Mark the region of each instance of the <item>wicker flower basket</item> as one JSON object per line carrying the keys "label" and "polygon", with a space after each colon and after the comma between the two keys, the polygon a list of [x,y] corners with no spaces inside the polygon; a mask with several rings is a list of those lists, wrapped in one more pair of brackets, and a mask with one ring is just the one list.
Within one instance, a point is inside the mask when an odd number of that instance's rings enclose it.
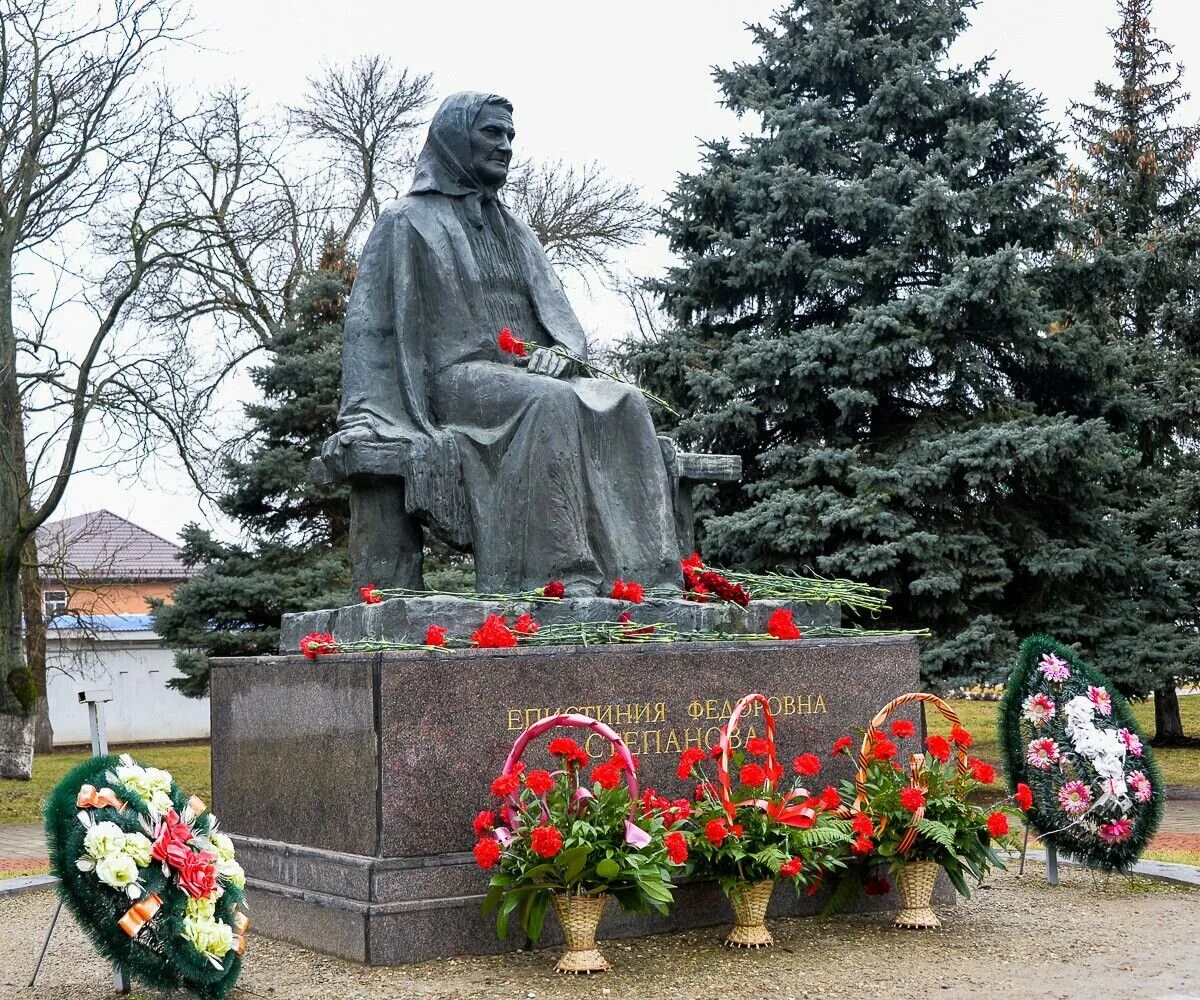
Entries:
{"label": "wicker flower basket", "polygon": [[774,940],[765,923],[766,913],[775,885],[775,880],[766,880],[757,883],[739,882],[730,893],[730,900],[735,916],[734,924],[724,942],[727,947],[759,948],[773,946]]}
{"label": "wicker flower basket", "polygon": [[587,974],[609,971],[610,965],[596,945],[596,931],[608,899],[607,895],[590,896],[570,895],[566,893],[554,893],[551,897],[553,908],[562,926],[566,944],[566,949],[557,964],[556,971],[560,973]]}
{"label": "wicker flower basket", "polygon": [[901,908],[896,917],[893,926],[906,929],[937,929],[941,923],[931,907],[933,890],[940,867],[937,862],[926,860],[908,862],[894,872],[901,901]]}

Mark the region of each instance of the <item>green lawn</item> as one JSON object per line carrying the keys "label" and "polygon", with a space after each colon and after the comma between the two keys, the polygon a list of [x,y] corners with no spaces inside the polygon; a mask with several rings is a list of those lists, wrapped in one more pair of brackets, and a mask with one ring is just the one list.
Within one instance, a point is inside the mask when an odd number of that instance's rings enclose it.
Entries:
{"label": "green lawn", "polygon": [[[963,725],[976,737],[971,753],[1001,768],[997,729],[998,702],[978,701],[955,701],[951,704],[962,720]],[[1200,787],[1200,749],[1155,750],[1156,757],[1168,785]],[[1180,696],[1181,713],[1185,734],[1200,734],[1200,695]],[[1153,701],[1146,701],[1132,705],[1134,714],[1143,732],[1150,736],[1154,732]],[[950,727],[936,710],[930,709],[926,716],[930,732],[948,733]]]}
{"label": "green lawn", "polygon": [[[56,752],[35,757],[32,781],[0,779],[0,825],[38,822],[41,818],[41,802],[67,771],[91,755],[85,752]],[[169,770],[181,787],[207,801],[211,798],[210,775],[210,749],[207,743],[163,744],[130,748],[112,747],[113,753],[130,752],[139,762]]]}
{"label": "green lawn", "polygon": [[[41,800],[70,768],[88,756],[85,752],[58,752],[35,758],[33,781],[0,780],[0,824],[39,822]],[[129,749],[143,763],[168,769],[182,787],[208,801],[210,797],[210,750],[207,744],[160,744]],[[954,701],[953,707],[975,738],[972,753],[1000,767],[1000,758],[996,728],[997,702],[975,701]],[[1168,784],[1200,787],[1200,749],[1157,751],[1157,758]],[[1184,729],[1190,733],[1200,733],[1200,694],[1180,697]],[[1153,706],[1150,701],[1134,705],[1134,711],[1144,732],[1153,732]],[[928,713],[930,731],[947,733],[950,727],[934,710]]]}

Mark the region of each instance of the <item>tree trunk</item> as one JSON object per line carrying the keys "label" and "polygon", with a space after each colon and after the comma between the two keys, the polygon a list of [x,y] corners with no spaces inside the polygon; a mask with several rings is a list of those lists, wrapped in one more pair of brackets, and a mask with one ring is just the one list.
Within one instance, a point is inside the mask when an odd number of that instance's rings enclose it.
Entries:
{"label": "tree trunk", "polygon": [[1155,734],[1151,744],[1156,747],[1166,747],[1186,745],[1192,742],[1185,735],[1183,729],[1179,701],[1174,683],[1168,686],[1156,689],[1154,693],[1155,721]]}
{"label": "tree trunk", "polygon": [[36,710],[35,753],[50,753],[53,745],[53,729],[50,721],[47,694],[46,655],[46,625],[41,582],[40,561],[36,544],[36,536],[32,536],[26,541],[22,562],[22,603],[24,622],[24,648],[26,665],[32,673],[39,697]]}

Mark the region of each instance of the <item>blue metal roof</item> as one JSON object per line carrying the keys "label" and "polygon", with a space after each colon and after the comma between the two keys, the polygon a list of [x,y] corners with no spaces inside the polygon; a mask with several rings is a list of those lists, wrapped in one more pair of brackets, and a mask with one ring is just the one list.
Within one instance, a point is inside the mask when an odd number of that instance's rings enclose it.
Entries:
{"label": "blue metal roof", "polygon": [[62,614],[47,621],[47,628],[55,630],[75,630],[94,631],[98,633],[109,632],[136,632],[153,630],[153,617],[148,614],[104,615],[90,615]]}

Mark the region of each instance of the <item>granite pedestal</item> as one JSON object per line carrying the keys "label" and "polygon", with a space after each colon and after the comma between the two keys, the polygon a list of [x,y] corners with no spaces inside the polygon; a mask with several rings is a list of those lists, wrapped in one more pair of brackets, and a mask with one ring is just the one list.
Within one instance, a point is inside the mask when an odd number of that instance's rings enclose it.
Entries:
{"label": "granite pedestal", "polygon": [[[756,689],[771,697],[781,754],[788,760],[804,749],[826,754],[832,739],[861,725],[888,699],[919,686],[917,643],[910,637],[471,650],[447,654],[410,652],[214,660],[212,679],[213,804],[222,826],[233,838],[248,876],[248,895],[257,931],[368,964],[395,964],[457,954],[494,952],[522,945],[520,933],[501,943],[478,909],[488,879],[472,862],[471,818],[490,803],[488,787],[518,733],[537,718],[563,711],[581,711],[610,723],[640,758],[639,781],[673,798],[692,791],[674,776],[680,749],[713,744],[736,699]],[[608,937],[727,922],[729,907],[710,883],[682,887],[669,918],[630,918],[612,910],[601,929]],[[823,902],[780,887],[771,913],[811,913]],[[817,788],[850,776],[850,762],[840,757],[813,782]],[[593,758],[608,757],[608,745],[593,735],[586,745]],[[547,765],[543,741],[525,757],[531,767]],[[740,739],[762,732],[762,718],[750,716]],[[897,905],[886,898],[863,903],[881,908]]]}

